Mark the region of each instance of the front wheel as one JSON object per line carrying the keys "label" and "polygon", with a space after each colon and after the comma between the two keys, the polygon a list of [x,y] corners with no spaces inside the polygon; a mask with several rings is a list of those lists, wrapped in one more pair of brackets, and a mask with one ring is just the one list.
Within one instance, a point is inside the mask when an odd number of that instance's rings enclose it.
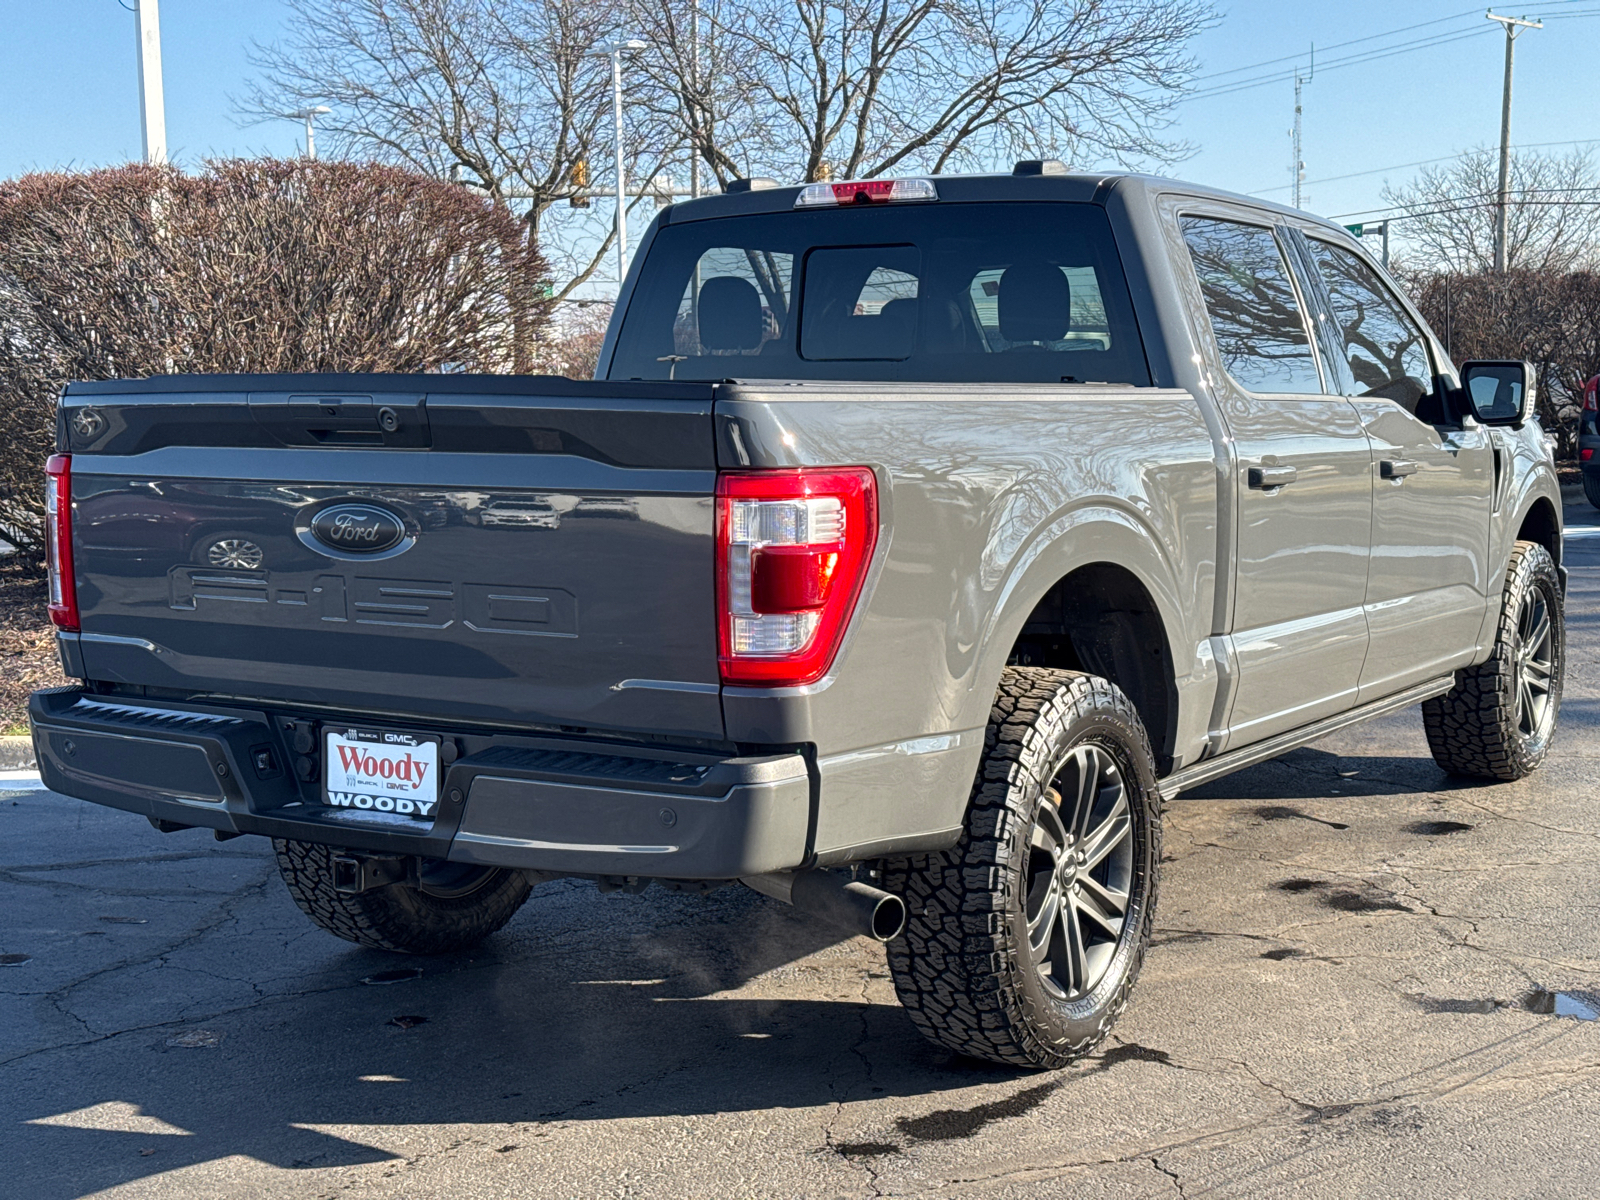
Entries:
{"label": "front wheel", "polygon": [[1105,1037],[1125,1006],[1149,941],[1155,908],[1161,834],[1159,797],[1151,748],[1137,713],[1124,693],[1104,679],[1068,671],[1010,666],[996,697],[964,834],[953,850],[886,864],[885,886],[903,896],[909,912],[905,936],[888,944],[888,958],[899,998],[924,1036],[959,1053],[1017,1066],[1057,1068],[1089,1052]]}
{"label": "front wheel", "polygon": [[370,948],[426,955],[446,953],[470,947],[500,929],[519,909],[531,890],[525,876],[515,871],[425,859],[419,863],[415,884],[397,883],[356,894],[341,893],[334,887],[333,848],[315,843],[273,839],[280,874],[297,906],[326,932]]}
{"label": "front wheel", "polygon": [[1506,573],[1502,606],[1493,653],[1484,664],[1458,671],[1452,690],[1423,704],[1424,723],[1430,749],[1439,767],[1455,775],[1512,782],[1538,769],[1548,752],[1559,714],[1564,674],[1564,619],[1562,590],[1556,566],[1545,546],[1521,540],[1515,544]]}

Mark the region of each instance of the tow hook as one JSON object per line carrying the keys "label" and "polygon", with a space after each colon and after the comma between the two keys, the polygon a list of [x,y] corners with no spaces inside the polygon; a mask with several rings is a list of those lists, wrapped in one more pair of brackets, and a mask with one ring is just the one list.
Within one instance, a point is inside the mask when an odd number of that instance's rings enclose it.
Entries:
{"label": "tow hook", "polygon": [[370,856],[347,854],[339,854],[332,857],[332,875],[334,889],[341,894],[354,895],[405,881],[408,874],[406,858],[395,856]]}

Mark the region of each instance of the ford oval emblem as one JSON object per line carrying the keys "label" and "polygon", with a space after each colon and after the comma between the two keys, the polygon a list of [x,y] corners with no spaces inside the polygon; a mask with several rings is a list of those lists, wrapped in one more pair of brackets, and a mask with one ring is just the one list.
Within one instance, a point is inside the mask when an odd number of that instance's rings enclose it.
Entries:
{"label": "ford oval emblem", "polygon": [[341,504],[323,510],[311,522],[310,531],[319,542],[333,549],[347,553],[376,554],[393,548],[406,537],[405,525],[396,515],[384,509],[364,504]]}

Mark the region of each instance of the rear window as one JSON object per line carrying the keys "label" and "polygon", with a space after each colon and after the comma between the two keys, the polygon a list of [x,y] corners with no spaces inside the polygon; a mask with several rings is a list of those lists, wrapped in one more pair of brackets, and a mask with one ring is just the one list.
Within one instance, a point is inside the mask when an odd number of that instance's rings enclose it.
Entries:
{"label": "rear window", "polygon": [[780,213],[669,225],[657,231],[624,320],[609,375],[613,379],[793,378],[981,382],[1107,382],[1149,385],[1149,375],[1108,220],[1099,206],[1068,203],[932,204]]}

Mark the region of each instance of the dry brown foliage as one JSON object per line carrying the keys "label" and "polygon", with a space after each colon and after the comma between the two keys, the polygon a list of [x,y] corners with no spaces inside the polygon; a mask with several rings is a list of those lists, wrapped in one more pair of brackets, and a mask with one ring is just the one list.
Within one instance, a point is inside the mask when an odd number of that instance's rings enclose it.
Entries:
{"label": "dry brown foliage", "polygon": [[64,685],[70,681],[61,672],[54,633],[46,612],[46,584],[44,578],[25,561],[19,561],[16,555],[0,557],[0,734],[26,733],[26,703],[29,693],[39,688]]}
{"label": "dry brown foliage", "polygon": [[1561,439],[1560,458],[1575,454],[1577,408],[1584,381],[1600,372],[1600,272],[1548,270],[1463,274],[1409,272],[1404,279],[1423,314],[1447,345],[1456,363],[1472,359],[1517,358],[1533,362],[1539,373],[1539,408],[1543,427]]}
{"label": "dry brown foliage", "polygon": [[168,168],[130,166],[78,174],[37,174],[0,184],[0,531],[33,563],[39,558],[42,462],[53,446],[53,401],[64,382],[189,372],[429,371],[448,369],[500,372],[532,369],[541,350],[549,313],[544,262],[522,223],[507,208],[437,179],[397,167],[337,162],[238,160],[213,163],[196,176]]}

